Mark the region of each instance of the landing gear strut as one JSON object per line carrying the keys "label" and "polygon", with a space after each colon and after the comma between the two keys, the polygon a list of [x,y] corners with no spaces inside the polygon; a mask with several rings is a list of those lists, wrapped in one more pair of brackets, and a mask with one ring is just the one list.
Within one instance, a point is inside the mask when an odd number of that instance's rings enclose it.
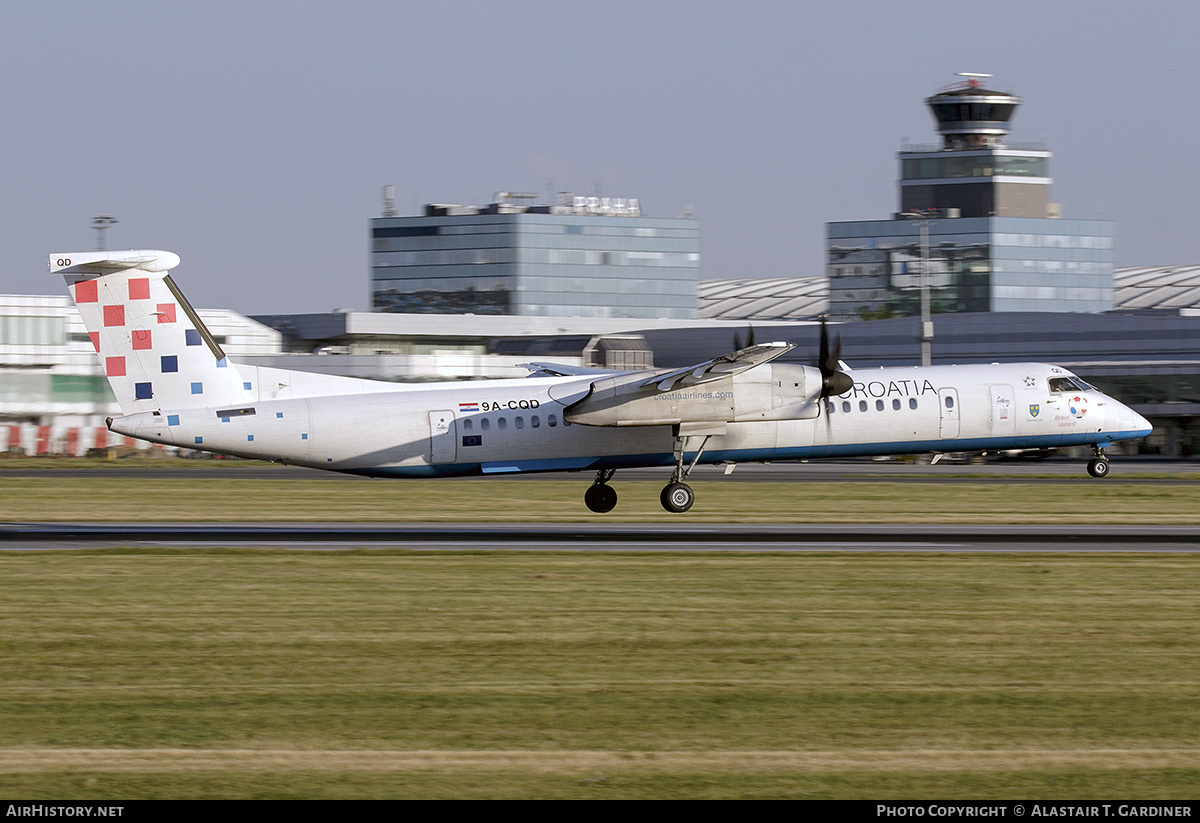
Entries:
{"label": "landing gear strut", "polygon": [[1107,457],[1099,446],[1093,445],[1092,449],[1094,456],[1087,464],[1087,468],[1088,474],[1094,478],[1106,478],[1110,469]]}
{"label": "landing gear strut", "polygon": [[606,513],[614,509],[618,500],[617,491],[607,484],[615,474],[615,469],[602,469],[597,472],[593,485],[589,487],[584,496],[586,506],[592,511],[598,513]]}
{"label": "landing gear strut", "polygon": [[698,462],[708,442],[710,435],[705,435],[691,463],[685,467],[682,461],[687,439],[685,435],[676,437],[673,450],[676,464],[670,483],[660,492],[660,502],[665,510],[675,513],[687,512],[695,501],[694,491],[684,481]]}

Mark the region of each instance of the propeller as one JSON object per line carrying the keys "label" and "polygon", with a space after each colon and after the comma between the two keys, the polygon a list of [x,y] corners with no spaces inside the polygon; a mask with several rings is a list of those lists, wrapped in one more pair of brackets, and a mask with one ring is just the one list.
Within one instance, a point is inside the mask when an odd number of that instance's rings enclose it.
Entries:
{"label": "propeller", "polygon": [[838,369],[841,351],[841,344],[840,333],[835,339],[830,347],[826,316],[822,315],[820,332],[819,367],[822,379],[820,398],[823,402],[831,396],[843,394],[851,390],[854,384],[853,379],[847,374]]}
{"label": "propeller", "polygon": [[828,333],[826,315],[820,317],[821,323],[818,362],[822,383],[818,404],[818,417],[824,412],[827,440],[832,440],[830,409],[827,406],[830,396],[842,394],[851,390],[854,384],[853,379],[847,374],[838,369],[841,350],[840,333],[835,339],[831,348]]}
{"label": "propeller", "polygon": [[744,344],[740,332],[735,331],[733,339],[733,350],[738,351],[755,346],[755,337],[752,324],[747,324],[747,336]]}

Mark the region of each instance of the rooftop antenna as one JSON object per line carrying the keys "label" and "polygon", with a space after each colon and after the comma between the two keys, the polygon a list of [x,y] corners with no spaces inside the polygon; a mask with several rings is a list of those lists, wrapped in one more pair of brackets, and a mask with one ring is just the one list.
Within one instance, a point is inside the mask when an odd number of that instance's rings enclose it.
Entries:
{"label": "rooftop antenna", "polygon": [[966,82],[970,88],[976,88],[982,85],[981,79],[993,77],[992,74],[985,73],[963,72],[957,72],[957,76],[968,78]]}
{"label": "rooftop antenna", "polygon": [[100,214],[92,219],[91,223],[97,232],[97,251],[107,251],[105,235],[105,230],[112,225],[119,221],[107,214]]}
{"label": "rooftop antenna", "polygon": [[395,189],[394,185],[387,185],[383,187],[383,209],[382,216],[386,218],[395,217],[397,214],[394,204],[394,193]]}

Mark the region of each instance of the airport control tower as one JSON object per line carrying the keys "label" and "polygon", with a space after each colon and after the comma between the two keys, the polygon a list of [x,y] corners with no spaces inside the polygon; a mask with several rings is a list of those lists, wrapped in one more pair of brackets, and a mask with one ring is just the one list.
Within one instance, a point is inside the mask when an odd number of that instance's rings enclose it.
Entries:
{"label": "airport control tower", "polygon": [[945,213],[956,208],[960,217],[1015,217],[1054,218],[1061,216],[1061,209],[1050,203],[1048,163],[1051,153],[1038,146],[1006,146],[1005,141],[1013,114],[1022,101],[1016,95],[985,89],[980,76],[975,75],[942,90],[925,100],[933,114],[943,143],[931,146],[907,146],[900,154],[900,213],[909,213],[930,209]]}
{"label": "airport control tower", "polygon": [[1041,145],[1007,143],[1011,120],[1022,100],[1013,94],[989,89],[991,75],[964,73],[961,80],[926,98],[942,142],[928,145],[904,145],[899,153],[899,209],[891,219],[828,223],[827,264],[831,293],[831,317],[843,320],[920,314],[920,288],[923,279],[930,285],[933,312],[1029,311],[1048,312],[1102,312],[1112,309],[1112,275],[1114,260],[1114,224],[1103,220],[1064,220],[1061,205],[1050,202],[1049,152]]}

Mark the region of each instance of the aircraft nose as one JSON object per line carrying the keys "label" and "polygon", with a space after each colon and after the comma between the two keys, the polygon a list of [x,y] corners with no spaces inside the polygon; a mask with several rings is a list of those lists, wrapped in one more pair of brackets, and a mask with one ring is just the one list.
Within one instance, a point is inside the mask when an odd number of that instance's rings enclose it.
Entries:
{"label": "aircraft nose", "polygon": [[1122,433],[1129,433],[1139,437],[1148,435],[1152,430],[1152,426],[1146,418],[1127,406],[1121,403],[1119,411],[1119,426]]}
{"label": "aircraft nose", "polygon": [[1134,422],[1136,431],[1143,436],[1148,435],[1152,432],[1153,428],[1152,424],[1143,416],[1133,411]]}

